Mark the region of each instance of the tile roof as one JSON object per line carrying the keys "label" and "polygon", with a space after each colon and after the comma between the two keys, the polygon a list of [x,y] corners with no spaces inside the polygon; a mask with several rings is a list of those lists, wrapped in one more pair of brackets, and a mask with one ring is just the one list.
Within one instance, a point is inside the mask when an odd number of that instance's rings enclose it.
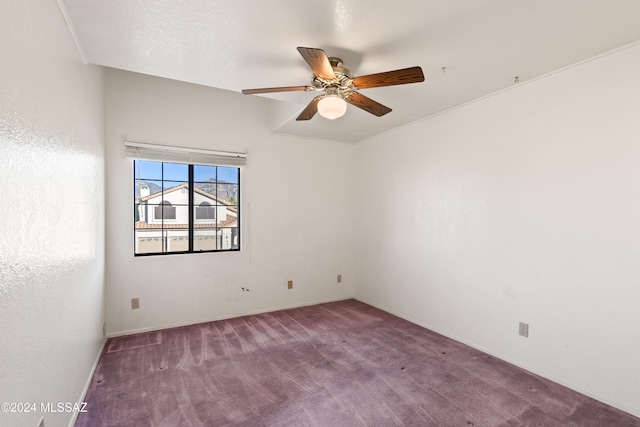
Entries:
{"label": "tile roof", "polygon": [[[188,224],[180,223],[150,224],[144,221],[137,221],[135,224],[135,230],[146,229],[148,230],[153,229],[188,229]],[[216,224],[208,223],[193,223],[194,229],[208,229],[228,227],[237,227],[237,217],[231,217],[226,220]]]}

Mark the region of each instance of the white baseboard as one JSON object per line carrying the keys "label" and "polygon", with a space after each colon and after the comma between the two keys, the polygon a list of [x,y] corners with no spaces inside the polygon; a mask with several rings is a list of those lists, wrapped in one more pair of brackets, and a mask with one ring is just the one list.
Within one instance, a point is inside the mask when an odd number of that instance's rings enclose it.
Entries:
{"label": "white baseboard", "polygon": [[[91,369],[84,387],[81,393],[80,400],[79,398],[78,402],[81,406],[85,401],[86,395],[90,386],[95,372],[106,343],[107,339],[103,338],[95,359]],[[69,427],[74,427],[79,413],[75,411],[72,413],[72,417],[69,424]]]}
{"label": "white baseboard", "polygon": [[519,367],[542,377],[606,404],[640,418],[640,409],[632,407],[599,395],[595,393],[585,390],[580,387],[565,380],[549,373],[535,368],[495,353],[488,349],[439,329],[419,321],[408,316],[385,307],[368,301],[364,298],[354,296],[353,298],[359,301],[394,315],[422,327],[464,344]]}
{"label": "white baseboard", "polygon": [[314,301],[310,301],[274,307],[264,309],[245,313],[210,318],[195,322],[186,322],[143,328],[115,332],[106,334],[106,338],[113,338],[141,333],[158,331],[171,328],[188,326],[196,324],[205,323],[253,315],[266,313],[289,309],[302,307],[325,303],[341,301],[354,298],[352,296],[344,296],[340,297]]}

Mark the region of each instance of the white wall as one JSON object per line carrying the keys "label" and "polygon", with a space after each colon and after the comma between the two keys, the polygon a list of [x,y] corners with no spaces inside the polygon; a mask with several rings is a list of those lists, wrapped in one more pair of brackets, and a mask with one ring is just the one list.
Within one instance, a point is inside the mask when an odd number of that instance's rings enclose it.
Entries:
{"label": "white wall", "polygon": [[[106,95],[107,139],[107,301],[107,327],[109,335],[207,321],[251,313],[352,297],[354,274],[353,237],[353,167],[355,147],[346,143],[288,137],[271,133],[268,128],[268,101],[261,98],[122,71],[108,70]],[[241,174],[242,252],[133,257],[133,206],[132,161],[124,157],[124,139],[160,144],[234,151],[248,151],[248,164]],[[130,299],[140,297],[140,309],[132,310]],[[293,290],[287,290],[287,280],[294,280]],[[336,284],[337,274],[343,274],[343,283]]]}
{"label": "white wall", "polygon": [[[356,184],[357,204],[357,274],[356,297],[539,373],[640,415],[640,308],[640,46],[635,46],[532,82],[359,144]],[[530,323],[530,338],[518,337],[518,321]]]}
{"label": "white wall", "polygon": [[102,330],[104,315],[104,152],[103,89],[102,70],[84,65],[55,1],[23,0],[5,0],[0,3],[0,198],[0,353],[0,402],[36,402],[37,413],[0,413],[0,426],[36,426],[43,414],[47,427],[68,425],[72,418],[70,413],[40,413],[40,402],[78,402],[103,341]]}

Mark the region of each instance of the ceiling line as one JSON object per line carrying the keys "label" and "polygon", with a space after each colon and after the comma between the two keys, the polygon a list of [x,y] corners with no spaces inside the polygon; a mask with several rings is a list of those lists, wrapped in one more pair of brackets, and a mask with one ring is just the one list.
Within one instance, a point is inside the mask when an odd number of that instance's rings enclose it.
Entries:
{"label": "ceiling line", "polygon": [[82,61],[84,65],[89,65],[89,63],[80,42],[79,38],[71,21],[65,6],[62,0],[57,0],[57,3],[60,10],[77,48],[80,54]]}

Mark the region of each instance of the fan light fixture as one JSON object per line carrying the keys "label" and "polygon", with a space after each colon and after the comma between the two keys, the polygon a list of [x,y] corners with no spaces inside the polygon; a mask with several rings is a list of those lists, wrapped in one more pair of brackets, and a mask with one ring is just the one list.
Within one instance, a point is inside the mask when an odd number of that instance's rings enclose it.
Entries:
{"label": "fan light fixture", "polygon": [[347,107],[346,101],[338,95],[327,95],[318,101],[317,108],[320,115],[328,119],[333,120],[343,116],[345,114]]}
{"label": "fan light fixture", "polygon": [[306,121],[312,119],[317,112],[324,117],[331,120],[341,117],[345,114],[348,103],[378,117],[383,116],[393,110],[363,95],[359,91],[364,89],[423,82],[424,74],[419,66],[391,71],[354,77],[350,70],[343,67],[342,59],[335,57],[328,57],[322,49],[303,47],[297,47],[298,51],[312,70],[314,75],[310,85],[249,89],[243,89],[242,93],[246,95],[280,92],[305,91],[325,92],[312,99],[295,120],[300,121]]}

